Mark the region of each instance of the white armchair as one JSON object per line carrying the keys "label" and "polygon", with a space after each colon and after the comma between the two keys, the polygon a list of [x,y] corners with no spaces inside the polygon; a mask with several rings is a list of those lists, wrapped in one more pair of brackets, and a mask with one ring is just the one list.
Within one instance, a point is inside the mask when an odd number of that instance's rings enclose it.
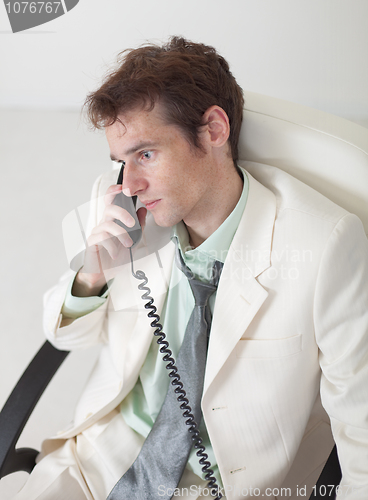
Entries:
{"label": "white armchair", "polygon": [[350,212],[355,213],[362,221],[368,235],[368,129],[339,117],[294,103],[246,91],[244,118],[239,144],[239,159],[268,164],[284,170],[321,193]]}

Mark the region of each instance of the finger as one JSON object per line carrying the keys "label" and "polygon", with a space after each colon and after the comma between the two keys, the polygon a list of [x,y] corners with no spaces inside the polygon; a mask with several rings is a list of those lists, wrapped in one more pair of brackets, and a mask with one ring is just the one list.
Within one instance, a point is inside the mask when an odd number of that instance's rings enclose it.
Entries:
{"label": "finger", "polygon": [[122,191],[122,185],[120,184],[114,184],[109,187],[106,192],[104,198],[105,205],[111,205],[116,195]]}
{"label": "finger", "polygon": [[100,233],[107,233],[109,238],[113,236],[117,237],[122,244],[126,247],[132,246],[133,242],[126,230],[114,221],[106,221],[101,223],[93,229],[91,235],[95,234],[96,235]]}
{"label": "finger", "polygon": [[135,221],[131,214],[128,211],[117,205],[106,205],[103,215],[102,222],[109,221],[117,219],[123,223],[128,227],[132,227],[135,225]]}
{"label": "finger", "polygon": [[83,268],[83,274],[95,275],[95,279],[101,279],[101,275],[107,270],[114,266],[113,263],[118,258],[119,252],[116,245],[113,244],[112,238],[99,242],[94,245],[88,246],[85,252]]}
{"label": "finger", "polygon": [[95,234],[91,234],[87,241],[88,245],[87,249],[91,254],[91,252],[97,254],[101,252],[101,248],[104,248],[108,253],[113,260],[118,256],[119,250],[116,238],[112,237],[108,232],[102,232]]}

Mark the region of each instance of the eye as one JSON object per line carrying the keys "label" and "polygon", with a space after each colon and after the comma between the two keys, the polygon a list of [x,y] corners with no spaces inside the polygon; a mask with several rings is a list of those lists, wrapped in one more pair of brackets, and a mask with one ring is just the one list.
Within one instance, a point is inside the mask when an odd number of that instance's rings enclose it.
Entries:
{"label": "eye", "polygon": [[142,159],[147,160],[151,159],[152,155],[152,151],[143,151],[141,155]]}

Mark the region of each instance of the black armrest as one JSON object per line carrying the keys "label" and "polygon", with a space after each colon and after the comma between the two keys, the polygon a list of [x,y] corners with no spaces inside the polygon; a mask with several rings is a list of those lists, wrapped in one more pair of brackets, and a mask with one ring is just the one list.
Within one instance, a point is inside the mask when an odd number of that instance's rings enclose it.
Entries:
{"label": "black armrest", "polygon": [[[338,457],[336,445],[335,445],[325,465],[313,490],[309,500],[326,500],[326,498],[333,500],[336,498],[336,488],[340,483],[342,475]],[[334,487],[332,492],[332,486]]]}
{"label": "black armrest", "polygon": [[27,368],[18,382],[4,406],[0,414],[0,479],[9,474],[18,471],[24,471],[29,472],[33,469],[38,451],[33,449],[28,448],[14,449],[18,439],[33,410],[48,384],[66,357],[70,352],[57,350],[47,340],[40,349]]}

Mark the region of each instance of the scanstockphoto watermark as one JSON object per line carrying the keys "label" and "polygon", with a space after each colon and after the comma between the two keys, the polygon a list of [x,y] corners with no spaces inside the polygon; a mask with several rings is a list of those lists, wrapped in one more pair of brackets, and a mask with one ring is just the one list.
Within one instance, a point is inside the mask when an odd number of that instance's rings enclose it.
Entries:
{"label": "scanstockphoto watermark", "polygon": [[76,6],[79,2],[79,0],[61,0],[57,1],[53,0],[45,1],[26,1],[4,0],[4,4],[13,33],[16,33],[22,31],[44,24],[64,15]]}
{"label": "scanstockphoto watermark", "polygon": [[[227,485],[221,488],[212,488],[193,485],[189,487],[175,488],[168,488],[161,484],[158,488],[158,495],[164,498],[181,497],[191,497],[195,498],[202,497],[214,498],[219,496],[220,493],[224,497],[230,494],[239,497],[266,497],[275,498],[273,497],[284,498],[291,497],[292,493],[291,488],[278,488],[278,487],[262,489],[250,486],[246,487]],[[307,497],[307,490],[306,486],[297,486],[296,495],[302,497]]]}
{"label": "scanstockphoto watermark", "polygon": [[214,498],[220,495],[225,496],[230,494],[239,497],[252,497],[287,498],[295,495],[301,498],[308,498],[313,492],[316,496],[330,498],[342,498],[359,490],[359,488],[349,485],[318,485],[313,486],[312,491],[307,490],[306,486],[297,485],[295,491],[290,488],[282,487],[268,487],[264,489],[250,486],[243,487],[228,485],[221,488],[212,488],[193,485],[189,487],[177,488],[168,488],[162,484],[158,488],[158,496],[167,498],[176,497],[203,497]]}
{"label": "scanstockphoto watermark", "polygon": [[[272,263],[280,263],[291,264],[312,262],[313,258],[312,249],[291,247],[290,245],[286,244],[285,246],[279,249],[273,249],[271,253],[271,259]],[[269,259],[270,253],[268,249],[264,250],[254,249],[248,244],[240,244],[237,248],[232,257],[233,261],[237,263],[242,262],[247,262],[251,263],[260,262]],[[210,248],[206,253],[216,260],[225,261],[229,253],[230,249],[219,251],[219,252]],[[203,254],[198,254],[195,259],[204,261],[208,258]],[[190,252],[193,248],[189,246],[183,248],[183,252]]]}
{"label": "scanstockphoto watermark", "polygon": [[[94,205],[98,207],[104,207],[104,197],[99,197],[76,208],[63,218],[63,238],[68,262],[71,270],[78,272],[83,266],[83,273],[103,274],[109,286],[111,303],[116,311],[139,307],[142,302],[141,293],[138,289],[136,281],[131,272],[132,267],[129,250],[122,245],[118,244],[119,236],[111,236],[114,245],[117,249],[117,255],[112,257],[108,250],[108,239],[99,242],[98,258],[89,259],[87,255],[91,255],[88,238],[96,221],[88,216],[95,213]],[[260,275],[266,288],[278,280],[289,281],[297,286],[299,277],[313,264],[314,255],[311,249],[291,247],[287,244],[271,251],[255,249],[246,243],[235,246],[231,244],[229,250],[217,252],[211,250],[205,255],[197,251],[195,269],[191,267],[190,257],[186,263],[200,279],[211,280],[214,268],[211,258],[226,264],[222,267],[220,284],[226,280],[233,280],[239,283],[245,283]],[[148,287],[152,288],[153,296],[158,296],[177,286],[181,279],[186,279],[182,273],[172,273],[170,280],[167,275],[169,256],[174,256],[174,245],[170,229],[147,224],[141,240],[132,250],[135,271],[141,270],[147,273]],[[119,287],[113,286],[120,281],[125,287],[129,286],[131,291],[128,298],[124,296],[124,304],[119,297]],[[191,252],[184,248],[186,259]]]}
{"label": "scanstockphoto watermark", "polygon": [[[273,248],[271,254],[269,248],[264,250],[256,249],[247,243],[236,245],[236,251],[232,243],[229,249],[217,251],[209,248],[206,252],[196,251],[194,257],[192,253],[192,247],[185,247],[181,249],[186,254],[186,262],[189,267],[193,258],[202,271],[206,268],[210,259],[217,260],[223,263],[227,261],[232,263],[227,274],[246,272],[248,268],[257,271],[257,266],[261,266],[264,271],[265,263],[269,263],[267,276],[271,281],[278,278],[296,280],[299,276],[299,269],[304,266],[308,266],[313,260],[313,251],[308,248],[291,247],[288,243],[280,248]],[[99,197],[93,202],[88,202],[78,207],[65,216],[63,222],[63,236],[67,257],[71,268],[77,272],[83,262],[84,252],[87,246],[87,237],[92,228],[88,226],[89,214],[92,206],[104,206],[104,197]],[[146,228],[143,234],[144,236],[140,245],[144,244],[146,248],[144,254],[145,256],[156,254],[159,261],[158,252],[170,242],[167,231],[162,237],[162,231]],[[103,268],[107,271],[125,264],[129,261],[127,252],[122,252],[119,257],[113,261],[106,258]],[[203,278],[211,279],[212,267],[207,266],[208,275]],[[247,279],[247,276],[232,276],[235,277]],[[135,229],[126,228],[128,232]]]}

